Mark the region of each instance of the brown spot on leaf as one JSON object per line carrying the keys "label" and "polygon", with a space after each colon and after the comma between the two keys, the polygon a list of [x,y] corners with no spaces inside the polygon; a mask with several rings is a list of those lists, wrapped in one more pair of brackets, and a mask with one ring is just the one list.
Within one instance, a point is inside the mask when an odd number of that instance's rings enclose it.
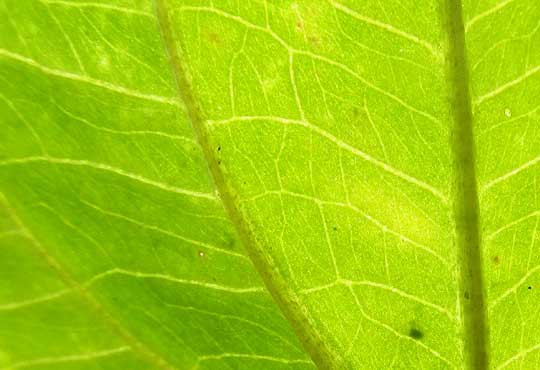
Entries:
{"label": "brown spot on leaf", "polygon": [[319,37],[313,35],[309,35],[308,37],[308,41],[315,47],[319,47],[321,43],[321,41]]}
{"label": "brown spot on leaf", "polygon": [[216,46],[218,46],[222,44],[222,41],[220,37],[217,33],[213,32],[209,32],[207,37],[209,42],[213,45]]}

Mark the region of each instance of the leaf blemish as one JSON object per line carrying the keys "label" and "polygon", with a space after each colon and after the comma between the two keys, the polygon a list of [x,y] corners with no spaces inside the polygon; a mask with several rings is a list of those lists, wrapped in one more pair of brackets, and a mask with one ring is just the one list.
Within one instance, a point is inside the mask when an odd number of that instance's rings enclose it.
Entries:
{"label": "leaf blemish", "polygon": [[408,335],[412,338],[416,340],[422,339],[424,337],[424,333],[420,330],[414,327],[413,327],[409,330],[409,334]]}
{"label": "leaf blemish", "polygon": [[213,32],[212,32],[208,34],[208,39],[209,41],[212,45],[217,46],[221,44],[221,40],[217,33]]}

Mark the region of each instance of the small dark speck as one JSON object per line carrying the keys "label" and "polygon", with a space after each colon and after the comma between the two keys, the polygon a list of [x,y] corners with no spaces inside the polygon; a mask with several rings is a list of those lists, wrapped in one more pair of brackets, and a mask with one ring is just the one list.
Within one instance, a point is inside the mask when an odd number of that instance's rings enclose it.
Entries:
{"label": "small dark speck", "polygon": [[236,248],[236,240],[234,236],[230,234],[225,234],[224,237],[224,242],[223,246],[227,249],[231,250]]}
{"label": "small dark speck", "polygon": [[319,46],[321,40],[318,37],[311,35],[312,36],[308,36],[308,41],[314,45],[315,46]]}
{"label": "small dark speck", "polygon": [[493,262],[498,265],[500,262],[500,257],[497,255],[493,257]]}
{"label": "small dark speck", "polygon": [[469,293],[470,292],[466,291],[464,293],[464,298],[468,300],[470,297]]}
{"label": "small dark speck", "polygon": [[337,231],[338,228],[335,226],[333,228],[334,231]]}
{"label": "small dark speck", "polygon": [[424,335],[423,332],[416,328],[411,328],[409,331],[409,336],[414,339],[418,340],[422,338],[423,338]]}
{"label": "small dark speck", "polygon": [[218,146],[217,149],[219,152],[221,150],[221,146]]}
{"label": "small dark speck", "polygon": [[532,288],[532,286],[528,286],[528,289],[531,290]]}
{"label": "small dark speck", "polygon": [[220,165],[221,163],[221,161],[218,161],[217,164]]}

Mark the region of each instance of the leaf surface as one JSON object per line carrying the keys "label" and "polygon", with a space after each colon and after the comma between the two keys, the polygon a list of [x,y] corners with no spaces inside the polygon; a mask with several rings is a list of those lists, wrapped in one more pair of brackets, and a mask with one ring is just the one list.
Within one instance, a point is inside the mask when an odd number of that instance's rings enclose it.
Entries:
{"label": "leaf surface", "polygon": [[0,369],[28,368],[75,369],[354,369],[536,369],[540,352],[538,328],[539,214],[538,187],[540,144],[538,105],[540,100],[540,6],[534,0],[394,1],[206,1],[176,0],[87,2],[55,0],[2,1],[0,33],[0,113],[3,134],[0,143],[0,190],[2,194],[0,244]]}

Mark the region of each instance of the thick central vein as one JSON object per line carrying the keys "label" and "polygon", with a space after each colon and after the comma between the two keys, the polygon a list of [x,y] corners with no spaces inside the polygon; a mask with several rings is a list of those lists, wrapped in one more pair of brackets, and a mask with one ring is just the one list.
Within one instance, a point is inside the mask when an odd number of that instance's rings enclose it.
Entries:
{"label": "thick central vein", "polygon": [[300,341],[319,369],[324,370],[343,370],[342,360],[335,354],[330,351],[320,334],[315,328],[311,319],[301,305],[297,296],[280,273],[277,268],[273,259],[264,247],[255,237],[248,222],[244,218],[236,203],[236,196],[220,168],[211,144],[203,115],[195,98],[184,62],[180,57],[181,50],[177,48],[167,8],[167,0],[154,0],[158,20],[162,38],[176,82],[179,96],[186,108],[189,119],[209,167],[209,169],[226,211],[236,229],[241,240],[244,245],[249,256],[262,278],[268,290],[293,328]]}
{"label": "thick central vein", "polygon": [[481,259],[481,244],[479,228],[479,210],[475,168],[472,110],[469,88],[469,77],[466,54],[464,29],[461,0],[445,0],[443,12],[448,38],[447,70],[452,123],[451,134],[454,168],[454,205],[455,237],[460,269],[460,282],[459,293],[463,322],[466,370],[486,370],[488,366],[487,348],[488,344],[487,321],[484,299]]}

